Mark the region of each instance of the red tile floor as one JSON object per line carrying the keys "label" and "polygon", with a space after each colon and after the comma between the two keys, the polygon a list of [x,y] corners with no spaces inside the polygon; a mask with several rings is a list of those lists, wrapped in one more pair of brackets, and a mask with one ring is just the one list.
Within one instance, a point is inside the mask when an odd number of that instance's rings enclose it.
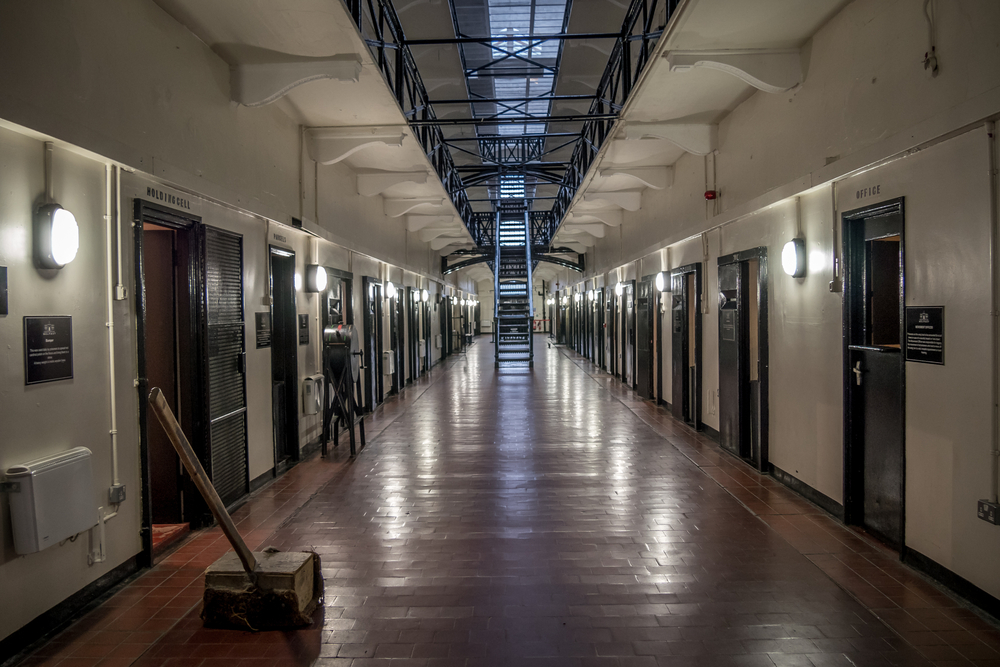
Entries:
{"label": "red tile floor", "polygon": [[256,665],[467,667],[502,665],[597,667],[957,665],[1000,666],[1000,631],[938,587],[898,562],[894,554],[838,522],[773,480],[755,473],[576,355],[536,339],[536,367],[492,369],[492,348],[485,339],[443,365],[368,418],[369,446],[351,462],[343,446],[326,460],[308,459],[253,496],[234,516],[252,548],[312,549],[321,554],[327,595],[312,627],[301,631],[257,633],[203,629],[198,617],[203,569],[229,548],[218,529],[199,531],[112,597],[31,655],[24,665],[245,667]]}

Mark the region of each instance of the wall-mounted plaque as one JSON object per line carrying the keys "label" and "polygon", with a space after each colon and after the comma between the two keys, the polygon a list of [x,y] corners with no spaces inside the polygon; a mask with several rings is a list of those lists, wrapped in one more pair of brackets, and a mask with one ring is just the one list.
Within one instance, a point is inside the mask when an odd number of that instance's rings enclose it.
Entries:
{"label": "wall-mounted plaque", "polygon": [[298,314],[298,336],[300,345],[307,345],[309,342],[309,314]]}
{"label": "wall-mounted plaque", "polygon": [[255,336],[257,349],[271,347],[271,312],[255,312]]}
{"label": "wall-mounted plaque", "polygon": [[47,317],[24,317],[25,384],[30,385],[73,378],[72,321],[71,316],[49,316]]}
{"label": "wall-mounted plaque", "polygon": [[917,362],[944,365],[944,306],[928,307],[912,307],[908,306],[905,310],[906,344],[906,360]]}

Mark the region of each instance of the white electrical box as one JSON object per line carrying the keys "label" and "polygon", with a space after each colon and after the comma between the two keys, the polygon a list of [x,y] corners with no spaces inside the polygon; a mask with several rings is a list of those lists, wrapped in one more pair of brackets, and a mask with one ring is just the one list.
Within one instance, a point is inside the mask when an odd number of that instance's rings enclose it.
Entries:
{"label": "white electrical box", "polygon": [[35,553],[97,525],[97,512],[90,450],[84,447],[76,447],[65,452],[11,467],[6,470],[7,481],[17,486],[8,494],[15,552],[19,554]]}
{"label": "white electrical box", "polygon": [[426,357],[426,343],[425,339],[419,339],[418,344],[418,353],[419,357]]}
{"label": "white electrical box", "polygon": [[394,355],[392,351],[383,351],[383,375],[391,375],[395,372],[394,361]]}
{"label": "white electrical box", "polygon": [[318,414],[322,407],[324,380],[323,374],[316,374],[304,378],[302,388],[303,410],[303,414],[308,415],[313,415]]}
{"label": "white electrical box", "polygon": [[442,349],[442,335],[438,333],[435,337],[435,348],[438,349]]}

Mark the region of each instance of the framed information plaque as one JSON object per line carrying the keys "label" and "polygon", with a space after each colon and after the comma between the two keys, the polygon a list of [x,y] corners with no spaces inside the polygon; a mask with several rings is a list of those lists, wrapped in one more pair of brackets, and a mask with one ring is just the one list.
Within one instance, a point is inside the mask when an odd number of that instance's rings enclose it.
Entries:
{"label": "framed information plaque", "polygon": [[940,365],[944,365],[944,306],[922,307],[914,307],[908,306],[905,310],[906,354],[906,361],[910,361]]}
{"label": "framed information plaque", "polygon": [[72,316],[29,317],[23,318],[24,328],[25,385],[31,385],[73,378]]}

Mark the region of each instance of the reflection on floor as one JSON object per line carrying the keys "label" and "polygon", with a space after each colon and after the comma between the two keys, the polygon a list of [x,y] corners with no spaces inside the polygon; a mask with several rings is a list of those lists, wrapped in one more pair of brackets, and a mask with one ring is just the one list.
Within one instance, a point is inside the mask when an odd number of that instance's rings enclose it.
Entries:
{"label": "reflection on floor", "polygon": [[327,460],[311,459],[296,467],[241,508],[235,518],[251,546],[316,551],[322,555],[327,595],[313,627],[296,633],[250,633],[204,630],[198,618],[202,570],[228,548],[218,530],[199,531],[140,578],[34,654],[28,665],[167,665],[238,667],[281,665],[427,667],[514,665],[597,667],[665,666],[1000,665],[1000,632],[858,533],[845,528],[768,477],[762,477],[575,355],[536,340],[536,367],[493,370],[492,347],[482,341],[382,408],[369,425],[369,446],[352,462],[341,448]]}
{"label": "reflection on floor", "polygon": [[179,524],[154,524],[152,527],[152,541],[154,557],[160,556],[168,550],[172,546],[184,538],[190,531],[190,527],[188,523],[183,523]]}

